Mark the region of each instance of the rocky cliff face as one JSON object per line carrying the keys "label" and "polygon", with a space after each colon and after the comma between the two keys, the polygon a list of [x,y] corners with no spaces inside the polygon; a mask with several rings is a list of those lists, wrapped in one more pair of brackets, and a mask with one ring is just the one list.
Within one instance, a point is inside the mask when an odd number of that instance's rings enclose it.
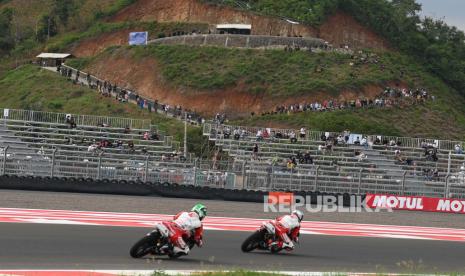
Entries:
{"label": "rocky cliff face", "polygon": [[343,13],[338,13],[332,16],[321,26],[317,28],[301,24],[292,24],[284,20],[278,18],[262,16],[251,12],[242,11],[227,7],[204,4],[197,0],[139,0],[134,4],[124,9],[114,16],[110,21],[125,21],[129,20],[138,21],[151,21],[168,22],[172,21],[187,22],[203,22],[211,24],[233,23],[252,24],[252,34],[261,35],[317,37],[324,39],[336,46],[344,45],[348,45],[352,47],[371,48],[388,48],[387,43],[367,28],[361,25],[350,16]]}

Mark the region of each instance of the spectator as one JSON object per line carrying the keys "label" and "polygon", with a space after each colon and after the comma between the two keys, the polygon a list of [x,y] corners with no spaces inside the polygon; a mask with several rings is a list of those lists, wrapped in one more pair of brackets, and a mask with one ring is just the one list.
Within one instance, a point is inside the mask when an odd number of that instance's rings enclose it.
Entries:
{"label": "spectator", "polygon": [[355,142],[354,140],[354,145],[360,145],[360,139],[357,135]]}
{"label": "spectator", "polygon": [[123,144],[122,140],[118,140],[116,144],[116,147],[121,150],[124,148],[123,145]]}
{"label": "spectator", "polygon": [[326,147],[321,144],[319,145],[318,146],[318,151],[322,153],[320,154],[325,154],[326,150]]}
{"label": "spectator", "polygon": [[401,164],[405,164],[404,163],[406,160],[403,156],[400,150],[398,149],[396,149],[395,152],[395,160]]}
{"label": "spectator", "polygon": [[460,144],[456,144],[455,147],[455,153],[458,154],[463,154],[463,148]]}
{"label": "spectator", "polygon": [[361,162],[366,159],[367,159],[367,155],[364,152],[358,151],[355,152],[355,157],[357,157],[357,161],[360,162]]}
{"label": "spectator", "polygon": [[300,137],[301,139],[305,139],[306,135],[306,129],[302,127],[300,130]]}
{"label": "spectator", "polygon": [[128,141],[128,147],[130,152],[133,153],[135,152],[135,146],[133,142],[134,141]]}
{"label": "spectator", "polygon": [[368,144],[367,137],[365,136],[363,136],[361,142],[360,140],[360,144],[362,147],[363,145],[366,150],[368,148]]}
{"label": "spectator", "polygon": [[304,163],[307,164],[313,164],[313,158],[311,156],[309,151],[307,151],[304,155]]}
{"label": "spectator", "polygon": [[91,144],[88,148],[88,152],[95,153],[97,151],[98,147],[96,144]]}
{"label": "spectator", "polygon": [[252,154],[253,160],[257,160],[258,158],[258,156],[259,148],[257,143],[255,143],[253,148],[252,150]]}
{"label": "spectator", "polygon": [[261,129],[258,129],[256,135],[256,141],[263,141],[263,133]]}
{"label": "spectator", "polygon": [[345,142],[345,140],[342,135],[338,135],[337,140],[336,138],[337,144],[344,144]]}
{"label": "spectator", "polygon": [[349,140],[350,136],[350,132],[349,130],[345,130],[343,133],[345,142],[347,144]]}
{"label": "spectator", "polygon": [[291,131],[289,134],[290,142],[292,143],[296,143],[297,141],[296,135],[294,131]]}
{"label": "spectator", "polygon": [[292,160],[293,159],[288,159],[287,164],[287,169],[291,171],[292,172],[296,165],[295,164]]}
{"label": "spectator", "polygon": [[143,137],[144,140],[149,140],[150,139],[150,135],[148,131],[145,131]]}
{"label": "spectator", "polygon": [[151,134],[151,140],[159,141],[160,139],[160,137],[158,133],[154,132]]}
{"label": "spectator", "polygon": [[233,132],[234,138],[235,140],[239,140],[241,135],[241,133],[239,129],[237,128],[235,128]]}
{"label": "spectator", "polygon": [[225,127],[223,132],[224,136],[225,139],[229,139],[231,134],[230,128],[229,127]]}

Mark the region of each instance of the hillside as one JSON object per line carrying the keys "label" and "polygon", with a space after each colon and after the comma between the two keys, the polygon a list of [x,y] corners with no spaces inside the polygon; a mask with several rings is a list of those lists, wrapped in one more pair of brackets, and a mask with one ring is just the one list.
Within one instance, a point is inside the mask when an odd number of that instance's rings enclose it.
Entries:
{"label": "hillside", "polygon": [[[149,46],[147,47],[112,47],[96,57],[71,61],[69,64],[140,92],[144,96],[174,105],[179,104],[204,114],[212,116],[218,112],[225,112],[239,124],[291,127],[299,128],[305,126],[313,129],[341,131],[347,128],[366,133],[382,133],[396,135],[432,137],[449,137],[460,138],[465,135],[465,115],[462,107],[465,101],[439,79],[426,72],[410,59],[398,54],[384,52],[375,54],[379,64],[366,64],[350,65],[353,60],[350,55],[331,53],[284,52],[280,50],[263,51],[259,50],[240,50],[204,47],[172,46]],[[257,116],[248,119],[251,112],[259,113],[274,110],[277,105],[316,101],[328,99],[348,100],[363,97],[376,97],[386,86],[399,87],[423,87],[437,98],[433,101],[420,106],[406,106],[399,108],[317,113],[309,112],[287,115]],[[323,68],[323,72],[314,72],[319,65]],[[112,61],[113,66],[107,67],[108,60]]]}
{"label": "hillside", "polygon": [[[361,96],[374,97],[386,86],[392,86],[400,82],[412,87],[421,86],[421,80],[418,76],[420,68],[410,64],[408,59],[396,54],[368,52],[362,55],[370,56],[365,63],[350,55],[332,52],[310,53],[302,51],[296,52],[230,49],[211,47],[165,46],[148,46],[146,47],[112,47],[100,55],[86,59],[69,61],[70,65],[141,92],[144,96],[174,105],[179,104],[210,115],[220,112],[227,112],[231,115],[263,112],[272,110],[280,103],[293,103],[311,100],[321,100],[334,98],[348,100]],[[112,61],[113,67],[107,67],[108,59]],[[403,71],[402,81],[400,76]]]}
{"label": "hillside", "polygon": [[[17,12],[25,0],[11,0],[0,3],[0,25],[9,19],[8,8],[14,8],[14,14],[6,24],[7,31],[0,34],[7,42],[8,52],[1,58],[0,73],[2,91],[6,91],[2,104],[20,108],[75,110],[75,105],[68,103],[67,88],[60,92],[61,81],[43,81],[41,75],[28,66],[18,71],[6,72],[13,66],[25,62],[40,51],[70,52],[79,57],[68,64],[80,68],[119,85],[136,90],[143,95],[171,105],[179,105],[210,116],[223,111],[238,124],[292,127],[306,126],[310,129],[338,131],[348,128],[358,132],[462,139],[465,135],[465,116],[463,92],[465,76],[465,47],[456,41],[463,41],[463,34],[439,22],[419,20],[415,13],[419,8],[415,5],[405,5],[414,1],[359,0],[284,1],[250,0],[239,1],[248,5],[234,5],[238,1],[196,0],[108,0],[102,1],[72,0],[70,6],[63,6],[54,0],[40,0],[32,5],[30,17],[26,12]],[[150,40],[179,33],[208,32],[218,23],[251,23],[253,34],[320,37],[337,47],[349,44],[354,54],[345,54],[330,51],[318,53],[303,51],[229,49],[213,47],[165,46],[126,47],[128,32],[149,30]],[[386,86],[411,89],[424,88],[437,99],[413,106],[404,104],[388,109],[365,109],[330,112],[306,112],[293,114],[259,115],[274,110],[277,106],[329,100],[343,101],[377,97]],[[90,107],[84,111],[91,113],[112,114],[116,110],[96,107],[88,100],[80,103]],[[55,32],[48,38],[45,31],[44,16],[51,16],[57,23]],[[11,44],[15,28],[26,30],[23,37]],[[38,101],[49,84],[55,95],[42,101]],[[17,95],[15,91],[32,91],[30,101]],[[170,128],[171,121],[164,128],[180,137],[179,128]],[[163,124],[164,119],[157,116],[154,120]],[[66,25],[62,21],[67,12]],[[152,116],[143,113],[134,116]],[[27,74],[34,76],[27,80]]]}
{"label": "hillside", "polygon": [[304,24],[294,24],[284,19],[236,9],[227,6],[217,5],[213,5],[197,0],[172,0],[168,1],[160,0],[139,0],[133,5],[128,6],[113,16],[109,21],[114,22],[137,21],[182,22],[207,22],[212,25],[227,23],[244,23],[252,25],[252,34],[274,35],[281,36],[301,36],[318,37],[328,41],[335,45],[351,45],[352,47],[387,48],[388,44],[383,39],[368,28],[360,24],[351,16],[343,12],[337,12],[328,16],[320,26],[312,26]]}
{"label": "hillside", "polygon": [[26,65],[14,70],[12,70],[0,78],[0,108],[10,108],[57,112],[67,112],[79,114],[89,114],[118,117],[123,116],[134,118],[142,118],[151,119],[154,124],[157,124],[162,131],[170,135],[176,135],[182,132],[183,125],[180,121],[173,119],[169,119],[164,116],[141,110],[135,105],[129,104],[121,104],[113,99],[101,96],[95,91],[79,85],[75,85],[71,82],[55,73],[30,65]]}

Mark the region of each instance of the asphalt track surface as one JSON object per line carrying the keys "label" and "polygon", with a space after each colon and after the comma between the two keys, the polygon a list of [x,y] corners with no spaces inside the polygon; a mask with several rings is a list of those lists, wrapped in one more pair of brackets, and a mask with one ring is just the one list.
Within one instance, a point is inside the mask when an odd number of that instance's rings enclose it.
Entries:
{"label": "asphalt track surface", "polygon": [[[200,249],[195,248],[190,255],[174,261],[163,257],[159,259],[132,259],[128,254],[129,248],[150,229],[117,227],[13,223],[0,223],[0,269],[94,269],[133,270],[182,269],[248,269],[302,271],[401,272],[405,273],[424,272],[446,272],[465,273],[465,243],[422,240],[379,238],[364,238],[310,235],[303,235],[300,244],[294,252],[274,255],[264,252],[251,253],[245,254],[240,251],[240,245],[250,232],[207,231],[205,235],[205,247]],[[94,211],[174,214],[178,211],[190,208],[198,200],[147,197],[86,194],[0,190],[0,207]],[[355,214],[313,214],[305,216],[307,220],[342,222],[465,228],[465,221],[463,215],[410,212],[395,212],[374,214],[361,213]],[[203,201],[209,208],[209,215],[216,216],[261,218],[271,218],[277,214],[263,213],[263,205],[259,203],[250,203],[219,201]]]}
{"label": "asphalt track surface", "polygon": [[[263,213],[263,203],[252,203],[210,200],[202,200],[174,198],[134,196],[91,194],[45,192],[11,190],[0,190],[0,208],[21,208],[67,210],[94,211],[119,212],[173,214],[181,210],[188,210],[196,203],[200,201],[208,206],[208,214],[212,216],[244,218],[259,218],[270,219],[278,215],[274,213]],[[382,224],[412,226],[444,227],[465,229],[465,216],[460,214],[433,213],[406,211],[396,211],[392,213],[385,212],[375,213],[306,213],[305,220],[354,223]]]}
{"label": "asphalt track surface", "polygon": [[465,272],[463,257],[465,250],[465,243],[379,238],[360,238],[306,235],[302,236],[300,244],[294,252],[289,253],[271,254],[267,252],[245,253],[240,252],[240,245],[250,232],[206,231],[204,248],[194,248],[190,255],[176,260],[170,260],[164,257],[141,259],[133,259],[128,255],[129,247],[151,229],[116,227],[30,224],[24,223],[0,223],[0,269],[111,269],[115,270],[132,269],[151,269],[155,270],[164,269],[247,269],[301,271],[341,271],[364,272],[401,272],[405,273],[422,272]]}

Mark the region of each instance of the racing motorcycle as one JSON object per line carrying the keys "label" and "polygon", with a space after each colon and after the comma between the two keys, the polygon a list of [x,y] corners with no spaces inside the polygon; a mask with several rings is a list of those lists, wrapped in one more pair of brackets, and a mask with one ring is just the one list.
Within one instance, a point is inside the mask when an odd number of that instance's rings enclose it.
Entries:
{"label": "racing motorcycle", "polygon": [[257,230],[244,241],[241,247],[243,252],[250,252],[256,249],[269,251],[272,253],[277,253],[283,249],[278,246],[278,238],[275,231],[275,226],[270,222],[266,222]]}
{"label": "racing motorcycle", "polygon": [[[182,253],[174,253],[173,250],[174,247],[169,238],[170,228],[169,222],[161,222],[156,225],[154,230],[148,233],[131,247],[130,252],[131,257],[136,258],[141,258],[149,254],[153,255],[157,255],[161,256],[166,255],[170,258],[177,258],[185,254]],[[187,246],[191,249],[195,246],[195,242],[192,235],[190,235],[190,238],[185,241]]]}

